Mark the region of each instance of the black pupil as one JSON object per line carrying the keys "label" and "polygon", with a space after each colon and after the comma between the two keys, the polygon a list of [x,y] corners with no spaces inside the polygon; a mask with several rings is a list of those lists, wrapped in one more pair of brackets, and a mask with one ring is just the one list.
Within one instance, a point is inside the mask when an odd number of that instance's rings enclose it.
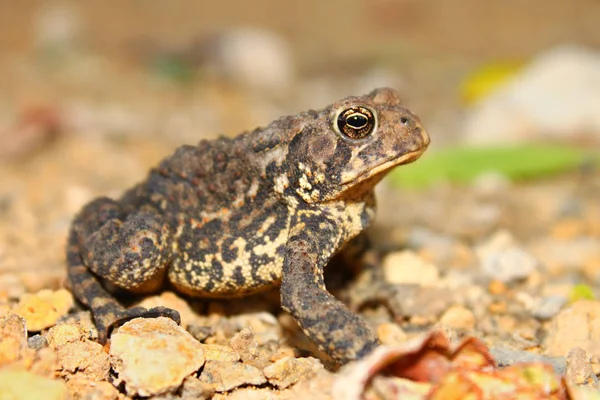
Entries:
{"label": "black pupil", "polygon": [[367,125],[368,121],[367,117],[361,114],[353,114],[347,118],[346,123],[353,128],[358,129],[362,128]]}

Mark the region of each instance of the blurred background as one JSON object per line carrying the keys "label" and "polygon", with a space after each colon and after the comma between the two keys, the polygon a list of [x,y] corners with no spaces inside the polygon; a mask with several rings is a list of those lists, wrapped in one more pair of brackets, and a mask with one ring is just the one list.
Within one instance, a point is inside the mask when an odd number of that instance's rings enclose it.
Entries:
{"label": "blurred background", "polygon": [[[418,243],[431,243],[431,237],[405,227],[418,225],[451,236],[451,243],[482,237],[501,228],[510,228],[517,236],[548,231],[577,209],[579,221],[596,221],[594,226],[566,225],[567,233],[600,229],[598,213],[592,215],[591,198],[574,196],[573,187],[592,180],[594,168],[600,142],[600,0],[514,0],[482,2],[478,0],[305,0],[301,2],[269,1],[187,1],[125,0],[110,3],[98,0],[78,1],[0,0],[0,287],[13,298],[23,292],[61,285],[64,274],[64,240],[71,218],[85,202],[100,194],[116,196],[145,175],[149,167],[181,144],[221,134],[233,135],[267,123],[282,115],[324,106],[345,95],[362,94],[382,85],[398,88],[410,109],[419,114],[432,139],[432,149],[415,165],[394,173],[380,197],[387,225],[400,230],[388,240],[414,239]],[[541,189],[529,190],[528,179],[551,179]],[[471,192],[486,197],[464,200]],[[412,213],[398,213],[399,207]]]}

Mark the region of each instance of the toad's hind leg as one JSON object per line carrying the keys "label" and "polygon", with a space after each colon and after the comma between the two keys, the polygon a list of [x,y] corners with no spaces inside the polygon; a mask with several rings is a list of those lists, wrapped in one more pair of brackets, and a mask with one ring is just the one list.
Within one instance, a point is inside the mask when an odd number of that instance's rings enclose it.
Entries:
{"label": "toad's hind leg", "polygon": [[131,293],[146,293],[158,289],[162,284],[170,257],[172,239],[169,228],[162,220],[161,215],[152,210],[137,211],[126,216],[119,204],[110,198],[100,198],[88,204],[74,220],[69,237],[67,257],[69,278],[72,292],[78,300],[91,309],[98,332],[100,342],[106,342],[111,329],[115,326],[135,317],[153,317],[164,316],[180,322],[179,312],[163,307],[158,307],[147,310],[141,307],[125,308],[101,285],[99,278]]}

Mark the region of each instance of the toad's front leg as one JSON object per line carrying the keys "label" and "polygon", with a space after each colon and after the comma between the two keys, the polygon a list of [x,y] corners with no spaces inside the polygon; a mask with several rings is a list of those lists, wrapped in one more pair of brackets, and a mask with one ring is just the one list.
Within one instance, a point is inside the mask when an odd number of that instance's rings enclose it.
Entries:
{"label": "toad's front leg", "polygon": [[313,232],[309,229],[305,229],[291,236],[286,247],[281,288],[281,297],[282,307],[294,317],[304,331],[318,346],[323,351],[339,362],[343,363],[363,357],[379,345],[376,337],[363,320],[353,313],[342,303],[333,297],[326,289],[323,277],[323,270],[327,261],[323,255],[331,253],[332,249],[323,238],[324,229]]}

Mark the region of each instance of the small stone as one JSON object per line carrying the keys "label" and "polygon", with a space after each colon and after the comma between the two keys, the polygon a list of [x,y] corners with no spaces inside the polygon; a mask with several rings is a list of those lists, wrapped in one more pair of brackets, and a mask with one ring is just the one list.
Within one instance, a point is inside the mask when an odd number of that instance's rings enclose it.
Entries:
{"label": "small stone", "polygon": [[276,362],[262,370],[264,374],[270,383],[276,386],[280,389],[284,389],[324,368],[320,361],[315,358],[310,357],[306,358],[300,358],[286,357],[276,361]]}
{"label": "small stone", "polygon": [[[263,311],[259,312],[239,311],[243,314],[233,316],[228,318],[228,322],[235,331],[239,331],[242,329],[250,329],[252,332],[255,340],[259,346],[271,341],[278,341],[281,336],[281,328],[272,313]],[[269,307],[269,305],[265,304],[265,308]]]}
{"label": "small stone", "polygon": [[86,339],[86,335],[80,326],[76,325],[68,324],[60,324],[49,329],[45,336],[45,338],[49,346],[54,349],[57,349],[69,343],[75,342],[82,341]]}
{"label": "small stone", "polygon": [[213,398],[215,391],[212,385],[205,383],[201,381],[197,378],[193,376],[189,376],[184,379],[183,384],[181,391],[181,399],[207,400]]}
{"label": "small stone", "polygon": [[57,368],[61,376],[67,378],[77,375],[83,379],[96,380],[104,380],[108,379],[110,368],[109,358],[102,345],[96,342],[89,341],[85,332],[80,326],[68,324],[60,324],[49,329],[44,338],[50,349],[54,350],[57,357]]}
{"label": "small stone", "polygon": [[594,355],[600,354],[600,301],[581,300],[576,302],[570,307],[561,311],[551,322],[545,343],[547,355],[567,356],[572,349],[577,347],[581,348],[589,354]]}
{"label": "small stone", "polygon": [[594,374],[591,363],[588,356],[584,350],[580,348],[574,348],[569,353],[567,357],[565,378],[569,384],[582,386],[583,385],[598,388],[600,387],[600,383],[598,377]]}
{"label": "small stone", "polygon": [[209,38],[204,48],[207,63],[206,68],[208,73],[235,84],[259,90],[277,93],[288,88],[292,82],[294,73],[292,52],[288,42],[283,38],[269,31],[249,28],[239,28],[222,32]]}
{"label": "small stone", "polygon": [[531,251],[547,268],[548,272],[552,275],[558,275],[568,271],[581,271],[582,266],[594,259],[600,259],[600,248],[597,238],[583,236],[570,240],[560,240],[549,237],[543,237],[531,244],[529,247]]}
{"label": "small stone", "polygon": [[71,313],[60,319],[58,323],[60,325],[68,325],[77,328],[85,338],[96,340],[98,338],[98,334],[91,312],[88,310],[85,311],[82,311]]}
{"label": "small stone", "polygon": [[407,335],[397,323],[381,323],[377,328],[377,335],[382,344],[389,345],[393,345],[405,342],[407,339]]}
{"label": "small stone", "polygon": [[[25,288],[19,277],[13,274],[3,273],[0,277],[0,298],[15,299],[19,299],[25,292]],[[4,248],[0,247],[0,258],[2,257],[3,249]]]}
{"label": "small stone", "polygon": [[253,332],[249,329],[245,328],[239,332],[234,335],[230,341],[230,345],[233,350],[237,352],[240,356],[242,361],[247,363],[253,360],[257,357],[258,353],[258,344],[254,338]]}
{"label": "small stone", "polygon": [[325,369],[322,369],[309,379],[303,379],[289,389],[288,396],[284,397],[286,399],[300,399],[323,400],[330,400],[334,398],[332,394],[332,388],[334,380],[337,375],[332,373]]}
{"label": "small stone", "polygon": [[18,315],[8,312],[0,318],[0,367],[2,367],[22,359],[23,357],[30,356],[32,352],[28,347],[27,340],[27,332],[25,326],[25,320]]}
{"label": "small stone", "polygon": [[591,140],[600,138],[600,116],[597,112],[600,96],[600,54],[593,49],[566,45],[551,49],[539,55],[502,86],[477,104],[465,118],[463,131],[468,142],[478,144],[547,141],[567,142],[581,135]]}
{"label": "small stone", "polygon": [[487,197],[494,196],[500,193],[506,192],[511,187],[511,181],[506,175],[501,173],[498,171],[487,171],[479,174],[474,180],[471,185],[475,193],[483,197]]}
{"label": "small stone", "polygon": [[240,355],[234,350],[230,347],[221,345],[213,344],[203,344],[204,356],[208,362],[208,360],[228,362],[236,362],[240,360]]}
{"label": "small stone", "polygon": [[200,342],[204,341],[211,336],[214,335],[215,329],[211,326],[200,325],[196,324],[186,325],[186,328],[193,337]]}
{"label": "small stone", "polygon": [[67,343],[59,347],[56,351],[59,368],[61,376],[66,377],[76,374],[90,380],[96,381],[107,380],[109,376],[110,368],[109,356],[104,350],[102,345],[96,342],[86,340]]}
{"label": "small stone", "polygon": [[204,360],[203,345],[197,341],[186,331],[169,318],[161,317],[157,318],[136,318],[126,323],[111,337],[110,350],[110,362],[118,377],[118,382],[124,382],[127,395],[151,396],[176,390],[182,383],[184,378],[202,367]]}
{"label": "small stone", "polygon": [[505,301],[496,301],[498,302],[493,302],[489,304],[488,308],[488,312],[491,314],[506,314],[508,309],[507,304]]}
{"label": "small stone", "polygon": [[80,377],[76,377],[67,381],[67,385],[70,396],[73,400],[115,400],[119,399],[120,395],[118,391],[111,383],[104,381],[98,381],[85,379]]}
{"label": "small stone", "polygon": [[600,376],[600,355],[593,355],[590,359],[591,365],[592,363],[592,368],[595,375]]}
{"label": "small stone", "polygon": [[566,357],[551,357],[538,354],[528,351],[516,350],[508,348],[498,347],[492,347],[490,351],[499,368],[500,367],[505,367],[519,363],[544,363],[552,366],[556,374],[564,375],[566,368]]}
{"label": "small stone", "polygon": [[554,238],[561,240],[567,240],[576,238],[584,234],[587,227],[586,222],[580,219],[574,218],[566,218],[557,222],[552,229],[551,234]]}
{"label": "small stone", "polygon": [[538,260],[533,256],[515,244],[512,236],[510,233],[502,231],[493,236],[485,243],[477,247],[476,252],[480,260],[482,269],[485,275],[492,279],[498,280],[504,283],[508,283],[524,279],[537,269],[539,265]]}
{"label": "small stone", "polygon": [[67,399],[67,387],[63,381],[46,378],[27,371],[6,369],[0,370],[0,398],[8,400],[16,399],[21,400],[36,400],[40,399],[49,400],[63,400]]}
{"label": "small stone", "polygon": [[591,281],[597,283],[595,284],[600,284],[600,255],[596,255],[588,258],[585,262],[581,271],[585,277]]}
{"label": "small stone", "polygon": [[52,378],[57,377],[57,372],[60,368],[58,364],[57,355],[54,350],[48,347],[43,347],[35,352],[33,360],[28,369],[29,371],[41,376]]}
{"label": "small stone", "polygon": [[451,307],[444,313],[440,319],[439,324],[442,326],[454,329],[468,331],[472,331],[475,326],[475,317],[472,311],[464,307],[456,305]]}
{"label": "small stone", "polygon": [[384,258],[383,263],[383,268],[386,281],[393,284],[416,284],[422,286],[432,286],[439,282],[439,273],[437,268],[432,264],[426,262],[414,252],[410,251],[393,252]]}
{"label": "small stone", "polygon": [[[249,387],[245,388],[241,388],[223,396],[223,399],[232,400],[282,400],[280,393],[274,390],[266,388],[260,388]],[[220,398],[215,396],[215,400],[223,400]],[[286,399],[288,397],[282,397]]]}
{"label": "small stone", "polygon": [[566,297],[560,296],[549,296],[543,298],[536,302],[534,306],[531,311],[532,315],[536,318],[542,320],[547,320],[551,319],[557,315],[563,307],[567,304],[568,300]]}
{"label": "small stone", "polygon": [[490,294],[495,295],[501,295],[505,293],[506,293],[507,289],[506,285],[501,281],[499,280],[493,280],[489,283],[488,288]]}
{"label": "small stone", "polygon": [[267,382],[267,380],[263,373],[257,368],[253,366],[243,364],[239,362],[232,363],[219,361],[207,361],[200,375],[200,380],[205,383],[213,385],[217,392],[226,392],[243,385],[261,385]]}
{"label": "small stone", "polygon": [[423,324],[427,324],[435,322],[441,314],[447,310],[454,301],[454,291],[446,288],[432,288],[422,287],[417,290],[408,298],[403,299],[402,308],[403,314],[411,318],[411,323],[416,323],[417,319]]}
{"label": "small stone", "polygon": [[48,346],[48,343],[45,337],[41,335],[38,334],[28,338],[28,347],[34,350],[38,350],[47,346]]}
{"label": "small stone", "polygon": [[73,298],[70,292],[64,289],[53,291],[45,289],[33,294],[24,294],[21,298],[18,304],[14,307],[13,312],[25,318],[27,325],[29,331],[37,332],[55,325],[59,318],[67,314],[73,305]]}

